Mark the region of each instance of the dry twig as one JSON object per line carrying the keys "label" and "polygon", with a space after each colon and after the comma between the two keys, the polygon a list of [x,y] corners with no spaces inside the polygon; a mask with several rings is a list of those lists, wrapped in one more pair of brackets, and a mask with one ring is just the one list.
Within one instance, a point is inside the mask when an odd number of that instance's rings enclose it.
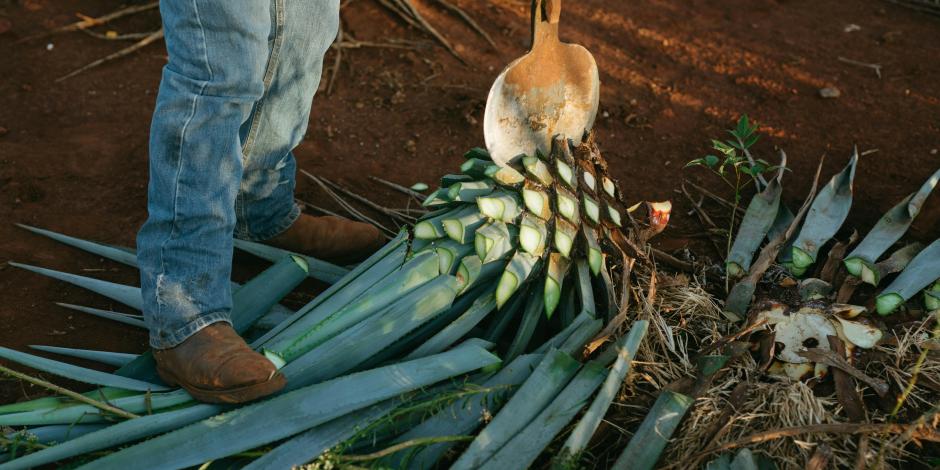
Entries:
{"label": "dry twig", "polygon": [[88,28],[105,24],[116,19],[157,8],[159,4],[158,0],[141,5],[130,6],[96,18],[91,18],[87,17],[77,22],[46,32],[31,36],[25,37],[17,41],[19,43],[50,36],[56,34],[84,30]]}
{"label": "dry twig", "polygon": [[164,32],[162,28],[151,33],[143,39],[132,45],[98,60],[92,62],[63,76],[56,79],[55,82],[60,82],[110,61],[115,60],[128,55],[164,37]]}
{"label": "dry twig", "polygon": [[103,402],[98,401],[49,382],[8,368],[0,365],[0,372],[13,377],[33,384],[47,389],[55,393],[60,394],[123,418],[130,419],[140,417],[137,415],[126,411]]}

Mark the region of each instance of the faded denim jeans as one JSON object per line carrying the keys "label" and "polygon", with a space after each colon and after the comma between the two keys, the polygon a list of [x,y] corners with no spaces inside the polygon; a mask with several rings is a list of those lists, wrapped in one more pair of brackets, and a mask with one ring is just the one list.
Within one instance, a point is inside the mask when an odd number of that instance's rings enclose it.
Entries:
{"label": "faded denim jeans", "polygon": [[234,238],[265,241],[285,231],[301,213],[293,198],[296,166],[292,151],[306,133],[312,99],[320,81],[324,55],[336,36],[339,22],[339,0],[161,0],[160,7],[169,59],[163,73],[151,127],[149,155],[148,219],[139,232],[137,242],[145,320],[150,331],[150,345],[155,348],[171,348],[211,323],[228,321],[232,306],[230,282]]}

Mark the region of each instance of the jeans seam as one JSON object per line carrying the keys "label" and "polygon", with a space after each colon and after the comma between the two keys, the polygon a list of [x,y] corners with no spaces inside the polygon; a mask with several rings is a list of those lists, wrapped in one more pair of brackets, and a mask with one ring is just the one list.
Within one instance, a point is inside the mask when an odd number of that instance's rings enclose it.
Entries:
{"label": "jeans seam", "polygon": [[171,348],[180,344],[195,333],[208,326],[214,323],[223,322],[231,323],[230,315],[224,311],[215,311],[200,315],[181,327],[162,337],[157,341],[151,338],[150,344],[153,349],[164,349]]}
{"label": "jeans seam", "polygon": [[[283,43],[284,11],[283,0],[275,0],[273,4],[275,9],[274,39],[270,56],[267,64],[263,81],[264,87],[264,93],[266,94],[273,80],[274,74],[278,64],[281,47]],[[260,114],[265,102],[263,94],[262,98],[257,101],[256,108],[252,114],[251,123],[248,134],[242,147],[242,158],[246,160],[252,148],[261,123],[255,118]]]}

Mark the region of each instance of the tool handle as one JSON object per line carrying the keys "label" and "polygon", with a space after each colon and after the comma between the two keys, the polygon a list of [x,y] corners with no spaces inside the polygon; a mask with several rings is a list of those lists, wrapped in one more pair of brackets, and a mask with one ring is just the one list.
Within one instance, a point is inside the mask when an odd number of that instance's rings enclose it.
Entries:
{"label": "tool handle", "polygon": [[558,28],[561,10],[561,0],[533,0],[532,5],[532,50],[541,42],[548,40],[558,41]]}

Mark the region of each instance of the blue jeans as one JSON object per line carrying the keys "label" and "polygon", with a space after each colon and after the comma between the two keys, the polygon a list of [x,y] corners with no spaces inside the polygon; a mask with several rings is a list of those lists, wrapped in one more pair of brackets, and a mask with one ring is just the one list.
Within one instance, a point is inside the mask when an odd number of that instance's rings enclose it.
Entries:
{"label": "blue jeans", "polygon": [[137,242],[145,320],[150,331],[150,346],[163,349],[175,346],[208,324],[228,320],[232,305],[230,284],[233,237],[264,241],[285,231],[301,213],[293,199],[296,166],[292,151],[306,133],[312,99],[320,81],[324,55],[335,38],[339,23],[339,0],[161,0],[160,5],[169,60],[163,72],[151,128],[149,154],[148,219],[139,232]]}

